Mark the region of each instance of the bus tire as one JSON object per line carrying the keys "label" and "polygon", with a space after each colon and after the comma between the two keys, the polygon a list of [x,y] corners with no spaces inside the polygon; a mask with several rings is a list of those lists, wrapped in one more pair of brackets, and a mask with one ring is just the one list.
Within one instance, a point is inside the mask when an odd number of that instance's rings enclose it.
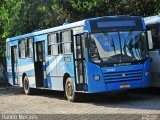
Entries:
{"label": "bus tire", "polygon": [[31,87],[30,89],[28,77],[26,76],[24,77],[24,81],[23,85],[24,91],[26,95],[31,95],[33,93],[33,89]]}
{"label": "bus tire", "polygon": [[68,100],[68,101],[73,102],[77,101],[77,95],[75,91],[74,85],[72,80],[71,77],[68,77],[65,83],[65,88],[64,86],[65,90],[65,95]]}

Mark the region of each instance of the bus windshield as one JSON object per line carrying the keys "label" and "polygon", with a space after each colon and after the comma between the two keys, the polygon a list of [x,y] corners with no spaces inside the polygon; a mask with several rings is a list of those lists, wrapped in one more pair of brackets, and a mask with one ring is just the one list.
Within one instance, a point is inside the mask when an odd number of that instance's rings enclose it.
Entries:
{"label": "bus windshield", "polygon": [[90,34],[89,51],[89,55],[91,59],[91,61],[98,63],[104,62],[109,63],[118,63],[131,62],[141,60],[143,60],[148,56],[147,51],[146,33],[143,31],[125,31],[120,32],[114,32],[98,33],[94,33]]}

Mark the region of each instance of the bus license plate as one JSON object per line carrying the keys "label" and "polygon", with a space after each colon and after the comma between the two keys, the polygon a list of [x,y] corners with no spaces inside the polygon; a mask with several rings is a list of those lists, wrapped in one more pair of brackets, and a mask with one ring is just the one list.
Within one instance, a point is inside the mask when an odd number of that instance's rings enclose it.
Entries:
{"label": "bus license plate", "polygon": [[124,84],[120,85],[120,88],[129,88],[131,86],[128,84]]}

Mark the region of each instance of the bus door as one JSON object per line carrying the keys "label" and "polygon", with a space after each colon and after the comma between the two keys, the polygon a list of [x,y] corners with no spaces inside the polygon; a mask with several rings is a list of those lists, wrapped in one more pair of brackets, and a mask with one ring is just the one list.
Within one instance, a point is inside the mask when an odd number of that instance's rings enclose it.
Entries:
{"label": "bus door", "polygon": [[18,64],[17,60],[18,56],[17,51],[17,45],[13,46],[11,46],[11,59],[12,73],[13,83],[14,85],[18,85],[19,84],[18,79]]}
{"label": "bus door", "polygon": [[79,91],[84,91],[85,89],[85,48],[84,50],[85,46],[84,35],[75,35],[74,42],[74,48],[75,46],[74,51],[74,59],[75,69],[76,85],[76,90]]}
{"label": "bus door", "polygon": [[45,86],[44,82],[45,76],[44,77],[45,73],[44,75],[45,67],[45,41],[37,41],[39,42],[35,42],[35,46],[34,47],[35,51],[34,51],[35,53],[34,58],[35,56],[34,60],[35,58],[34,66],[35,64],[35,73],[36,83],[36,87],[43,87]]}

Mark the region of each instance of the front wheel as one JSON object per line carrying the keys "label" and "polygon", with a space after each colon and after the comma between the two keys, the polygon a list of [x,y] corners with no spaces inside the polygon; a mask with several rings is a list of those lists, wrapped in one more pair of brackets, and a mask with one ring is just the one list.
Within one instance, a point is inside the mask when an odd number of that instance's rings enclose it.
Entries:
{"label": "front wheel", "polygon": [[32,94],[33,92],[32,88],[30,88],[29,83],[28,77],[26,76],[25,75],[24,80],[23,86],[25,94],[28,95]]}
{"label": "front wheel", "polygon": [[72,77],[68,77],[65,83],[65,94],[68,100],[68,101],[73,102],[75,102],[77,99],[77,93],[76,95],[75,91],[72,79],[70,78]]}

